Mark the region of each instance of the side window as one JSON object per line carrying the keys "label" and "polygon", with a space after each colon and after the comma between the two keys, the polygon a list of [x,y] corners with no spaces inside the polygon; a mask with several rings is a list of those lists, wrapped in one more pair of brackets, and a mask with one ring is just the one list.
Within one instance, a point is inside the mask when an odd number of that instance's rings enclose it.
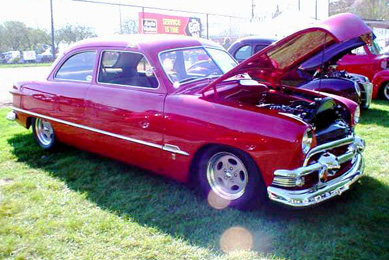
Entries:
{"label": "side window", "polygon": [[85,52],[78,53],[72,56],[65,61],[57,72],[55,76],[56,79],[72,80],[88,82],[91,82],[95,63],[96,53],[95,51],[87,51]]}
{"label": "side window", "polygon": [[158,82],[153,72],[151,66],[146,59],[142,54],[129,52],[119,51],[104,51],[102,54],[101,64],[100,64],[98,80],[99,83],[105,83],[130,86],[152,88],[158,88]]}
{"label": "side window", "polygon": [[145,72],[151,69],[152,69],[152,68],[146,59],[143,57],[139,62],[137,66],[137,71],[140,72]]}
{"label": "side window", "polygon": [[235,58],[238,60],[244,60],[250,57],[252,52],[252,47],[249,45],[245,45],[238,49],[238,50],[235,54]]}
{"label": "side window", "polygon": [[260,51],[266,47],[268,46],[264,45],[256,45],[254,48],[254,53],[256,53]]}

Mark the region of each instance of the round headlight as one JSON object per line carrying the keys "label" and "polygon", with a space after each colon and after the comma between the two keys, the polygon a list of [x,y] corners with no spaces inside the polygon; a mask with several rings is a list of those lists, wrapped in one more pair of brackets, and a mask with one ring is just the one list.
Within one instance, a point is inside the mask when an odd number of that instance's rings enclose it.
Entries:
{"label": "round headlight", "polygon": [[357,124],[359,122],[360,118],[360,112],[361,114],[360,109],[360,108],[358,105],[357,107],[354,114],[354,124]]}
{"label": "round headlight", "polygon": [[359,97],[361,96],[361,89],[359,85],[356,81],[354,81],[354,85],[356,92]]}
{"label": "round headlight", "polygon": [[302,150],[305,155],[310,149],[312,144],[312,131],[309,129],[307,129],[304,134],[302,140]]}

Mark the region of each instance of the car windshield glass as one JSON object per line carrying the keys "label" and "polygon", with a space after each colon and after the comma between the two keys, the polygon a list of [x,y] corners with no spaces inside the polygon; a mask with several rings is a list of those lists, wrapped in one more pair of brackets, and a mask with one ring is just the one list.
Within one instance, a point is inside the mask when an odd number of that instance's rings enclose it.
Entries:
{"label": "car windshield glass", "polygon": [[[173,83],[180,83],[211,77],[217,77],[225,73],[238,64],[233,60],[229,54],[222,50],[208,48],[206,51],[204,48],[198,47],[200,48],[192,48],[170,51],[165,52],[160,55],[160,61],[165,72]],[[175,84],[176,87],[180,85]]]}
{"label": "car windshield glass", "polygon": [[379,45],[376,40],[375,38],[370,45],[369,43],[368,45],[367,45],[369,49],[372,54],[377,55],[382,54],[381,51],[382,51]]}

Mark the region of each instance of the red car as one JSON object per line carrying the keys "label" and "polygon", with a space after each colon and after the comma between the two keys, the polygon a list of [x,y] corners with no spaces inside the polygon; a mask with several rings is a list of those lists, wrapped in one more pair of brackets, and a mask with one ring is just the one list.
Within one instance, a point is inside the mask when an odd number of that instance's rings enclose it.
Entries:
{"label": "red car", "polygon": [[372,97],[376,98],[380,96],[389,101],[389,56],[383,53],[374,38],[373,34],[369,34],[362,38],[366,44],[358,49],[352,51],[350,54],[346,55],[337,62],[338,66],[338,70],[346,70],[349,72],[361,74],[365,76],[372,82],[373,86],[373,90]]}
{"label": "red car", "polygon": [[26,128],[31,127],[37,143],[44,149],[48,149],[61,142],[117,159],[184,182],[195,182],[213,206],[222,204],[243,209],[258,207],[267,199],[295,207],[311,206],[340,194],[351,186],[363,173],[363,158],[364,142],[354,134],[354,128],[359,119],[359,107],[355,102],[338,96],[273,84],[301,59],[308,55],[313,55],[327,46],[349,38],[369,29],[360,19],[350,14],[332,17],[318,26],[300,31],[265,49],[237,66],[235,60],[220,46],[209,41],[181,36],[161,36],[133,35],[109,40],[95,39],[78,42],[56,61],[50,74],[45,81],[20,82],[13,87],[13,111],[7,115],[10,120],[16,120]]}

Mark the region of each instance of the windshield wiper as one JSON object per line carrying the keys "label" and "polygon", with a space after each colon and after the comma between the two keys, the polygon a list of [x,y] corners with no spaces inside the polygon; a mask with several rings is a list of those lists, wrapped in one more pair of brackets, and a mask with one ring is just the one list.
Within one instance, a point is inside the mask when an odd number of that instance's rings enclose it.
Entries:
{"label": "windshield wiper", "polygon": [[186,78],[178,82],[180,83],[184,83],[192,80],[196,80],[211,79],[216,77],[220,77],[222,75],[219,74],[215,75],[209,75],[205,77],[192,77]]}
{"label": "windshield wiper", "polygon": [[[222,76],[220,75],[209,75],[209,76],[202,78],[195,78],[198,79],[208,79],[208,80]],[[196,85],[189,88],[187,88],[183,91],[187,92],[185,91],[190,91],[197,88],[204,87],[203,85]]]}
{"label": "windshield wiper", "polygon": [[190,78],[186,78],[178,82],[181,83],[182,83],[190,81],[196,79],[201,79],[197,77],[188,77]]}

